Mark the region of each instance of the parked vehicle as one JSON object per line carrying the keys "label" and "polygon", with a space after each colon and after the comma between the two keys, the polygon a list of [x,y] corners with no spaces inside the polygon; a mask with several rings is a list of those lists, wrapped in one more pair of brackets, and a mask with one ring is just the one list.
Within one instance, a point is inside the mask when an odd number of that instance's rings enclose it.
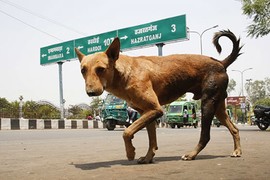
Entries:
{"label": "parked vehicle", "polygon": [[254,113],[256,120],[255,118],[255,122],[259,128],[259,129],[264,130],[265,130],[269,127],[270,121],[270,107],[266,106],[258,105],[257,106],[256,105],[254,109]]}
{"label": "parked vehicle", "polygon": [[[217,126],[217,127],[221,127],[219,126],[222,125],[220,121],[214,116],[213,120],[213,124]],[[232,114],[230,109],[227,109],[227,114],[229,115],[230,119],[232,118]]]}
{"label": "parked vehicle", "polygon": [[196,105],[194,102],[182,101],[176,101],[172,103],[169,106],[166,116],[166,123],[172,128],[178,127],[179,128],[185,126],[194,126],[195,129],[198,125],[198,120],[196,116]]}
{"label": "parked vehicle", "polygon": [[127,127],[130,125],[127,107],[127,103],[123,100],[119,98],[112,95],[113,94],[108,94],[105,99],[102,106],[101,115],[103,122],[108,130],[114,130],[117,124],[118,125],[124,125]]}

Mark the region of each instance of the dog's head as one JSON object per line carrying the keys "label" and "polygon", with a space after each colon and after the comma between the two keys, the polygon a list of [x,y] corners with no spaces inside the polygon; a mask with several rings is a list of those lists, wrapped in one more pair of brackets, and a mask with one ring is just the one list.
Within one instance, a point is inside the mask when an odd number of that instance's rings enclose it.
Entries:
{"label": "dog's head", "polygon": [[101,52],[86,56],[82,53],[76,48],[75,49],[76,53],[81,64],[81,72],[85,80],[85,85],[86,93],[90,96],[97,96],[101,95],[106,88],[107,87],[112,83],[114,75],[114,68],[116,60],[119,58],[120,46],[120,42],[119,38],[115,38],[114,40],[105,52]]}

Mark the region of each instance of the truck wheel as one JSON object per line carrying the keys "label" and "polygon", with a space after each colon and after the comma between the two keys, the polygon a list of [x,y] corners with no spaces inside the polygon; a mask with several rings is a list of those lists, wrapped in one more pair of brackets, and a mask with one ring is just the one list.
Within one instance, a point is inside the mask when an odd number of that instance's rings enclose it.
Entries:
{"label": "truck wheel", "polygon": [[132,124],[128,123],[124,125],[126,126],[125,127],[127,128]]}
{"label": "truck wheel", "polygon": [[107,121],[106,124],[106,128],[110,131],[114,130],[115,129],[115,125],[114,124],[113,125],[111,121]]}
{"label": "truck wheel", "polygon": [[175,128],[175,124],[170,124],[171,128]]}
{"label": "truck wheel", "polygon": [[181,128],[181,125],[177,125],[177,128]]}

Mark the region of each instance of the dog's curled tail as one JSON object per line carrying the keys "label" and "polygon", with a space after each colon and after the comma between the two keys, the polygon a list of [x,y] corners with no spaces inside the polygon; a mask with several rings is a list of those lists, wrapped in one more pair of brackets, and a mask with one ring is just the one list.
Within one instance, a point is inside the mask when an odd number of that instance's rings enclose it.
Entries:
{"label": "dog's curled tail", "polygon": [[213,38],[213,43],[215,46],[219,54],[220,52],[221,54],[222,49],[218,41],[220,37],[225,36],[229,38],[232,41],[233,45],[233,49],[230,55],[222,61],[221,62],[225,68],[225,69],[236,60],[238,56],[242,54],[240,51],[242,47],[242,46],[238,45],[240,44],[240,39],[237,39],[235,35],[229,30],[225,30],[215,33],[215,34]]}

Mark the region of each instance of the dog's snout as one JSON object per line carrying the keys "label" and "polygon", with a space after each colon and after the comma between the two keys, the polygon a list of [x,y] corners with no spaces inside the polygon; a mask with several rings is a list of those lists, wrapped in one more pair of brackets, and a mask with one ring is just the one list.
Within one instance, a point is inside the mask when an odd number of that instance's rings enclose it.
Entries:
{"label": "dog's snout", "polygon": [[91,97],[92,96],[96,96],[96,92],[94,92],[90,91],[92,92],[87,92],[87,95]]}

